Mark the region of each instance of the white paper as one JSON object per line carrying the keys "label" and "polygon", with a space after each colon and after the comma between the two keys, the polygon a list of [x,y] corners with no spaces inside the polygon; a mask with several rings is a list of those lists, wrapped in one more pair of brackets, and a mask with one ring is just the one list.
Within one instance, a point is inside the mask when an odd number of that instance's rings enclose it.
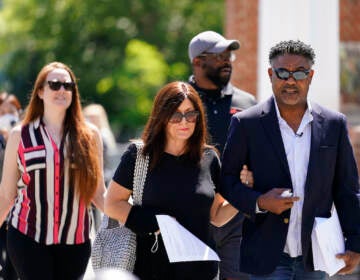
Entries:
{"label": "white paper", "polygon": [[314,267],[315,270],[321,270],[327,272],[331,276],[337,273],[341,268],[345,267],[345,262],[341,259],[336,259],[336,254],[343,253],[345,249],[344,239],[337,213],[334,206],[331,218],[326,218],[316,217],[315,220],[311,238],[312,240]]}
{"label": "white paper", "polygon": [[218,255],[209,247],[203,242],[185,228],[180,224],[174,218],[167,215],[156,215],[157,220],[168,257],[170,262],[202,261],[220,261]]}

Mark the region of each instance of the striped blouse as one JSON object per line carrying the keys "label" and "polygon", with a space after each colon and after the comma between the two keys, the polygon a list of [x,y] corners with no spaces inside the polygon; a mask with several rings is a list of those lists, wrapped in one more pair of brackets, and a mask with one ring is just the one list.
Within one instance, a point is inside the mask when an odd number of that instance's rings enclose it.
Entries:
{"label": "striped blouse", "polygon": [[70,186],[69,173],[69,160],[66,154],[65,144],[66,140],[61,142],[59,148],[51,137],[42,121],[39,119],[22,128],[17,161],[21,176],[17,184],[18,188],[18,195],[11,213],[10,220],[11,225],[21,232],[39,243],[50,245],[51,244],[79,244],[83,243],[89,239],[90,223],[90,217],[89,212],[85,204],[79,200],[79,196],[75,192],[73,186]]}

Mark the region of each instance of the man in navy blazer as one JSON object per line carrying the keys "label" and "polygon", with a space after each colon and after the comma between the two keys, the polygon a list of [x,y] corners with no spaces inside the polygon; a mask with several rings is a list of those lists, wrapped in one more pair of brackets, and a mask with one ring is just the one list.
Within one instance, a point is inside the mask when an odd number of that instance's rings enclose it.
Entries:
{"label": "man in navy blazer", "polygon": [[[326,272],[314,271],[311,241],[311,235],[315,217],[329,217],[334,202],[346,241],[346,253],[337,255],[344,260],[347,266],[338,272],[344,274],[351,273],[360,262],[360,207],[357,195],[359,188],[359,181],[356,164],[347,131],[345,116],[340,113],[331,111],[308,100],[307,95],[314,72],[312,68],[315,58],[315,54],[312,48],[300,41],[281,41],[270,50],[269,59],[271,67],[267,70],[272,84],[273,96],[266,101],[237,114],[232,117],[222,162],[222,194],[229,202],[246,215],[243,227],[243,235],[240,266],[241,270],[252,275],[252,279],[327,279]],[[238,175],[245,163],[253,173],[254,184],[253,189],[241,183]],[[292,192],[292,196],[283,196],[285,190]]]}

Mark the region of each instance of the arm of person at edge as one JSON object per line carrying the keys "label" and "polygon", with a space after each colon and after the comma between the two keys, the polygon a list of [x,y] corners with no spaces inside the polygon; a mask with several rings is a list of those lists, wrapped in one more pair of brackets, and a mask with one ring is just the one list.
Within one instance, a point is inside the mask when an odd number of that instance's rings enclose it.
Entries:
{"label": "arm of person at edge", "polygon": [[100,161],[100,170],[101,172],[97,188],[96,189],[95,193],[92,199],[93,204],[101,211],[104,212],[104,197],[106,190],[104,178],[103,168],[103,147],[102,138],[100,133],[96,126],[92,125],[93,124],[88,123],[89,126],[92,131],[95,138],[96,144],[97,145],[98,157]]}
{"label": "arm of person at edge", "polygon": [[17,166],[17,152],[21,137],[21,126],[16,126],[11,130],[6,147],[5,151],[3,167],[3,173],[0,186],[0,226],[2,225],[14,203],[17,196],[17,182],[20,177],[20,173]]}
{"label": "arm of person at edge", "polygon": [[[221,227],[230,221],[239,211],[234,207],[227,201],[218,193],[216,193],[210,212],[210,219],[212,224],[217,227]],[[253,176],[251,172],[245,164],[240,173],[240,178],[241,182],[251,188],[253,185]]]}
{"label": "arm of person at edge", "polygon": [[336,207],[344,234],[346,251],[342,254],[338,254],[337,258],[344,260],[346,266],[337,273],[342,275],[352,273],[360,263],[360,205],[358,197],[354,194],[359,194],[359,182],[357,166],[351,144],[348,135],[346,121],[345,117],[343,117],[342,127],[339,148],[337,155],[337,166],[335,167],[334,186],[334,203]]}

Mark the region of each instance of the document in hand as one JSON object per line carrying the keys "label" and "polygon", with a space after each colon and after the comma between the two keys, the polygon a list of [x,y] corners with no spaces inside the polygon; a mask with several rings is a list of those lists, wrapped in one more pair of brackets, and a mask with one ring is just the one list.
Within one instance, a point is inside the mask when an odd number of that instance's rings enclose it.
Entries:
{"label": "document in hand", "polygon": [[167,215],[156,215],[157,220],[164,243],[168,257],[170,262],[202,261],[220,261],[219,257],[214,251],[199,239],[180,224],[174,218]]}
{"label": "document in hand", "polygon": [[341,253],[345,251],[344,239],[342,231],[337,212],[334,205],[331,218],[326,218],[316,217],[311,237],[312,239],[312,249],[313,253],[314,269],[323,271],[327,272],[331,276],[332,276],[345,266],[345,262],[341,259],[336,259],[336,254]]}

